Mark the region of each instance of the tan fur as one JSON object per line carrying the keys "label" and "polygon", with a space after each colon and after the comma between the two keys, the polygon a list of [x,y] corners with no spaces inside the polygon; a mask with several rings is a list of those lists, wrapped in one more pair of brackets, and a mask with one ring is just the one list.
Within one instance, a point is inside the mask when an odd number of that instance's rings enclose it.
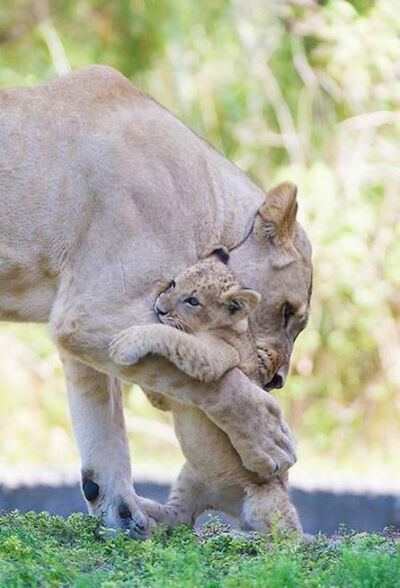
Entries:
{"label": "tan fur", "polygon": [[[162,325],[132,327],[119,335],[111,344],[111,356],[118,363],[133,364],[149,353],[162,355],[192,377],[209,382],[219,378],[229,369],[237,367],[258,383],[259,379],[257,353],[248,331],[248,317],[261,300],[260,294],[250,289],[244,289],[232,272],[215,254],[208,259],[197,263],[176,277],[167,290],[157,298],[155,308]],[[171,526],[181,523],[193,524],[198,516],[208,508],[222,510],[239,519],[241,528],[269,532],[274,519],[284,528],[301,532],[301,526],[295,509],[290,500],[286,475],[271,479],[268,483],[260,484],[258,477],[246,470],[228,438],[201,410],[170,400],[168,408],[173,412],[176,433],[187,461],[165,508],[147,501],[142,503],[152,517]],[[278,366],[271,365],[271,373],[275,372]],[[149,393],[149,400],[154,402],[154,395]],[[192,301],[199,303],[193,307]]]}
{"label": "tan fur", "polygon": [[[0,89],[0,320],[48,322],[51,335],[63,356],[74,423],[84,470],[92,473],[105,492],[106,518],[109,525],[127,527],[136,536],[135,493],[126,483],[130,470],[121,405],[114,402],[109,378],[116,377],[145,386],[151,378],[153,392],[202,409],[228,436],[247,468],[267,477],[277,463],[283,472],[295,461],[293,442],[276,401],[235,368],[213,385],[194,380],[163,358],[148,357],[133,367],[115,364],[109,357],[109,343],[121,331],[132,325],[147,325],[157,322],[152,308],[155,297],[173,277],[220,242],[231,251],[231,265],[238,277],[264,296],[250,323],[259,349],[273,349],[285,358],[279,371],[284,379],[288,368],[292,343],[307,316],[311,274],[310,247],[303,231],[290,214],[291,227],[287,228],[294,250],[283,249],[279,240],[264,233],[265,218],[258,211],[264,202],[275,201],[275,194],[290,193],[290,186],[266,195],[242,173],[167,111],[110,67],[93,66],[34,88]],[[297,310],[287,330],[282,326],[282,307],[289,299]],[[132,519],[120,517],[114,506],[121,500],[131,505]],[[106,431],[111,443],[98,445]],[[97,512],[95,505],[88,505],[92,512]]]}

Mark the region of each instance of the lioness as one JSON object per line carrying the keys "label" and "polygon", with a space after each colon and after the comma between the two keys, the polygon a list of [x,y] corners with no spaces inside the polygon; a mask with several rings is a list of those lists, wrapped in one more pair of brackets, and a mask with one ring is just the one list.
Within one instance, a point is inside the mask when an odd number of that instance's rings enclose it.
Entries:
{"label": "lioness", "polygon": [[128,326],[154,323],[153,301],[174,276],[221,243],[231,252],[231,268],[244,283],[252,283],[263,297],[249,324],[258,349],[274,349],[286,359],[267,387],[283,386],[294,340],[306,322],[311,286],[311,251],[306,235],[296,220],[296,188],[286,183],[264,194],[244,174],[167,111],[110,67],[92,66],[38,87],[0,90],[0,320],[47,322],[53,339],[59,350],[64,364],[71,415],[81,457],[83,489],[90,513],[103,516],[108,526],[129,528],[133,536],[145,537],[150,523],[139,504],[132,484],[131,467],[122,410],[120,379],[134,382],[185,404],[197,406],[227,434],[246,468],[266,477],[278,467],[283,472],[295,461],[294,445],[276,401],[235,368],[214,385],[194,381],[162,357],[149,357],[132,367],[119,366],[109,358],[111,339]]}
{"label": "lioness", "polygon": [[[258,383],[259,379],[256,348],[248,332],[248,317],[259,304],[262,295],[251,289],[242,287],[227,265],[229,254],[225,249],[217,249],[212,255],[185,270],[171,282],[167,290],[158,297],[154,309],[162,325],[152,325],[131,327],[117,336],[110,346],[111,357],[118,363],[132,365],[151,352],[162,355],[190,376],[208,382],[219,379],[229,369],[237,367]],[[187,406],[170,399],[163,408],[172,410],[176,433],[187,461],[171,493],[167,505],[163,507],[148,501],[141,501],[148,513],[158,522],[165,522],[170,526],[182,523],[192,524],[205,509],[220,509],[239,519],[241,528],[266,532],[270,531],[272,522],[279,512],[282,527],[302,532],[296,511],[289,498],[286,475],[275,477],[268,483],[261,483],[258,476],[246,470],[225,433],[209,420],[203,411],[193,406]],[[280,366],[275,364],[271,361],[270,369],[272,373]]]}

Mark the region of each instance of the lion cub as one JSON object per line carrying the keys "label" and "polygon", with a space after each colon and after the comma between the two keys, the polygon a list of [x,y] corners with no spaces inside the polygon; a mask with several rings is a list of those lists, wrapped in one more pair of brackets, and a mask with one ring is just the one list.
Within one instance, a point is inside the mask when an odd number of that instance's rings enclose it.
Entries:
{"label": "lion cub", "polygon": [[[218,380],[227,370],[238,367],[258,384],[258,364],[257,351],[248,334],[248,317],[261,300],[259,293],[241,286],[227,265],[229,254],[223,248],[215,250],[209,258],[200,261],[180,274],[157,299],[154,308],[161,325],[136,326],[123,331],[112,343],[110,352],[113,360],[119,363],[132,365],[151,352],[162,355],[191,377],[207,382]],[[287,475],[273,477],[270,481],[261,483],[258,477],[244,468],[227,435],[212,422],[200,409],[163,398],[161,404],[157,399],[157,394],[145,391],[154,406],[172,411],[176,433],[187,461],[183,468],[166,505],[159,505],[147,499],[141,499],[143,507],[158,522],[165,522],[170,526],[182,523],[193,524],[200,514],[209,509],[221,510],[238,519],[241,528],[266,532],[270,530],[273,519],[277,518],[281,526],[301,532],[301,526],[295,509],[290,500],[287,487]]]}

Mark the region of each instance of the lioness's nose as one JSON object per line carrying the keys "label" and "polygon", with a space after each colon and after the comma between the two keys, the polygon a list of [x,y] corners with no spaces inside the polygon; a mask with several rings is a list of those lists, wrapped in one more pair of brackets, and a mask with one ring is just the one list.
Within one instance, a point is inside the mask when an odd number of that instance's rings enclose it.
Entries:
{"label": "lioness's nose", "polygon": [[279,389],[283,387],[283,378],[280,374],[276,373],[273,377],[265,386],[266,389]]}

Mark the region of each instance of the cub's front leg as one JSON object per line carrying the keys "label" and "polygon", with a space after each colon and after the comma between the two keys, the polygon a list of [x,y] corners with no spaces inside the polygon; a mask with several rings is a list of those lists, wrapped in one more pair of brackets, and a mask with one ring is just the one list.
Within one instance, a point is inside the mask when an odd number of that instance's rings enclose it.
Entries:
{"label": "cub's front leg", "polygon": [[208,383],[219,379],[226,372],[239,364],[240,358],[235,349],[223,341],[209,337],[206,341],[197,336],[179,331],[169,326],[155,324],[143,326],[133,326],[119,333],[112,341],[110,347],[110,356],[116,363],[124,365],[133,365],[148,354],[156,354],[164,357],[176,365],[179,369],[195,379]]}
{"label": "cub's front leg", "polygon": [[112,340],[109,348],[110,352],[110,357],[119,364],[124,365],[134,365],[144,357],[149,354],[153,353],[161,354],[161,349],[165,347],[165,343],[160,339],[164,339],[162,332],[159,328],[164,329],[163,325],[146,325],[144,326],[134,326],[122,331]]}

